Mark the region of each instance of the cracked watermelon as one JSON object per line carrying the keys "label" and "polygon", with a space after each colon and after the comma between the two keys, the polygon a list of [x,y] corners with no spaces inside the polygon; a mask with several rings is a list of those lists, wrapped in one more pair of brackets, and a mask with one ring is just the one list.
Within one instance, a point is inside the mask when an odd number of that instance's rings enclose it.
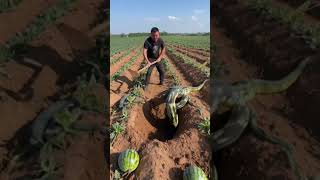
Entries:
{"label": "cracked watermelon", "polygon": [[121,153],[118,159],[118,164],[121,171],[125,172],[129,172],[129,173],[133,171],[138,167],[139,161],[139,155],[135,150],[131,149],[128,149],[122,152]]}
{"label": "cracked watermelon", "polygon": [[187,167],[184,172],[183,175],[183,180],[208,180],[206,176],[206,175],[202,169],[196,166],[192,165],[192,166]]}

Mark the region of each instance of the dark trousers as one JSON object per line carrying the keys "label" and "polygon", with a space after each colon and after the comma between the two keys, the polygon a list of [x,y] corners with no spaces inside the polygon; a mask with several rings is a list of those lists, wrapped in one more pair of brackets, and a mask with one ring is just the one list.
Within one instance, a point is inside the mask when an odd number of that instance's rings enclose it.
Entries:
{"label": "dark trousers", "polygon": [[162,62],[163,61],[161,61],[157,63],[152,65],[148,68],[148,70],[146,74],[146,80],[145,85],[148,85],[150,81],[150,77],[153,69],[155,68],[153,67],[156,67],[158,72],[159,72],[160,82],[161,83],[163,83],[164,79],[164,66]]}

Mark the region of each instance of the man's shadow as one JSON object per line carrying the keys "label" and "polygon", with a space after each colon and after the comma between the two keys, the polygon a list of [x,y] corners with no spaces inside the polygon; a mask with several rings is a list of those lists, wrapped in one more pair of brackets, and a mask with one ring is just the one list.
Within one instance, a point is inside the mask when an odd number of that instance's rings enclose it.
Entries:
{"label": "man's shadow", "polygon": [[131,81],[128,77],[124,76],[119,76],[121,77],[118,77],[115,81],[121,84],[117,87],[117,88],[116,90],[112,90],[113,92],[117,94],[121,92],[121,89],[124,84],[127,84],[128,85],[128,89],[131,89],[133,86],[133,81]]}

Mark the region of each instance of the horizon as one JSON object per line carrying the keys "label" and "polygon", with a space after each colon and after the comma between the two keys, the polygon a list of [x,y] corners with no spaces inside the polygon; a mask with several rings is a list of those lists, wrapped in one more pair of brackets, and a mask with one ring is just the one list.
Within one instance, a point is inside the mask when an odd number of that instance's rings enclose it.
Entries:
{"label": "horizon", "polygon": [[[162,31],[160,31],[160,34],[166,32],[166,33],[171,34],[199,34],[197,33],[202,34],[210,33],[210,31],[208,32],[200,32],[186,33],[176,33],[164,31],[165,32]],[[133,34],[136,33],[142,33],[140,34],[144,33],[148,34],[151,32],[131,32],[127,33],[121,33],[115,34],[111,33],[110,35],[119,35],[123,34],[127,35],[131,33]]]}

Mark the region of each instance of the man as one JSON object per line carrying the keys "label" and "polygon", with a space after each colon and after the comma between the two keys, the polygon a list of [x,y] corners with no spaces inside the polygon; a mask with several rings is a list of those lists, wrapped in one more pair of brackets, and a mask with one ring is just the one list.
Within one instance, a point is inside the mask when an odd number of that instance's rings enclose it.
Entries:
{"label": "man", "polygon": [[154,67],[156,67],[159,73],[160,78],[160,82],[159,85],[163,85],[164,81],[164,69],[163,65],[161,61],[164,55],[165,50],[165,46],[164,42],[160,37],[160,33],[158,28],[154,26],[151,30],[151,36],[145,40],[144,45],[144,49],[143,51],[144,57],[148,64],[149,65],[153,62],[157,62],[149,67],[146,75],[145,88],[146,89],[149,83],[151,74]]}

